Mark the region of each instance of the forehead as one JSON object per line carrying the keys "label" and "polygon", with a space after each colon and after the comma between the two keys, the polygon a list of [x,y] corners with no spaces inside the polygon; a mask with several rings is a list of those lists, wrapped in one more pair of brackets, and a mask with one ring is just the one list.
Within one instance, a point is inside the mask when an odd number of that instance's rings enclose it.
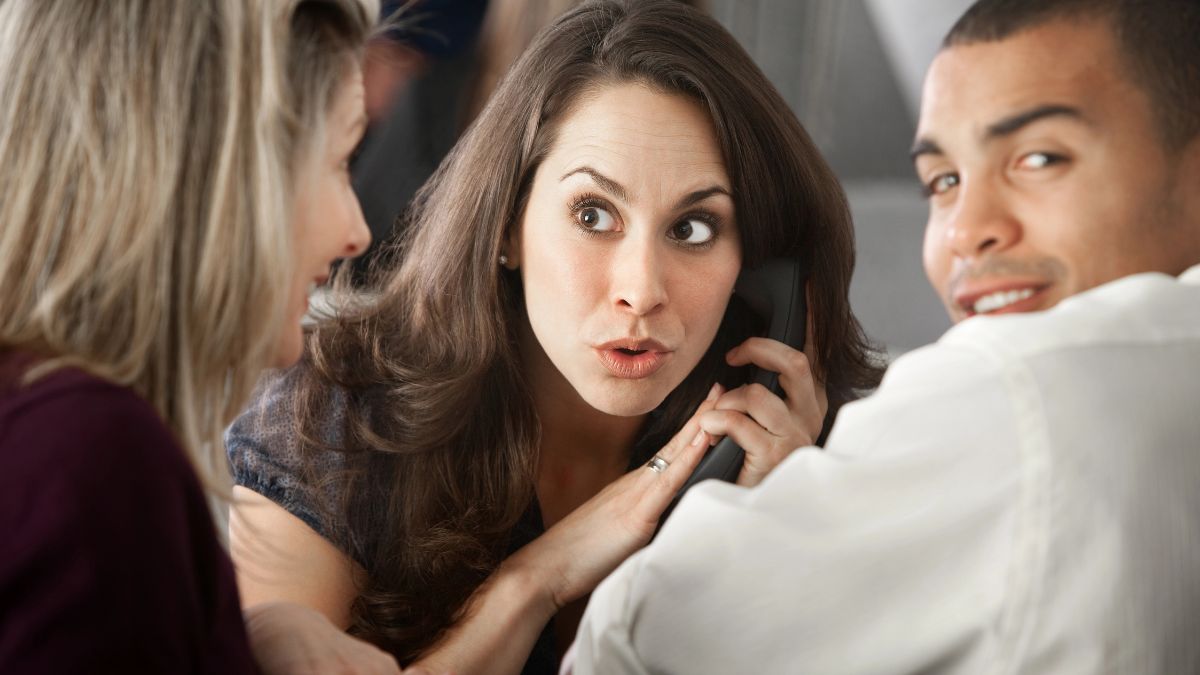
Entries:
{"label": "forehead", "polygon": [[610,170],[637,168],[649,171],[678,170],[725,176],[724,163],[713,125],[707,112],[697,101],[679,94],[665,93],[637,83],[621,83],[602,86],[581,96],[560,124],[554,144],[547,158],[547,163],[576,163],[593,161],[603,163]]}
{"label": "forehead", "polygon": [[932,63],[924,88],[917,136],[939,138],[963,133],[981,138],[988,126],[1008,116],[1044,105],[1061,105],[1078,109],[1089,123],[1102,125],[1128,117],[1149,118],[1151,110],[1145,94],[1131,82],[1109,25],[1103,20],[1086,20],[1082,22],[1054,21],[1028,29],[1001,40],[957,45],[943,50]]}

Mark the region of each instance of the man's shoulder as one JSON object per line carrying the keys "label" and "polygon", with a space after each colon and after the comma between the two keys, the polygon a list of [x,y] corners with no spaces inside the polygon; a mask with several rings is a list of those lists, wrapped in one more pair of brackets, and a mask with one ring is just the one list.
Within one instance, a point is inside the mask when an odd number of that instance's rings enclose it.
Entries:
{"label": "man's shoulder", "polygon": [[1101,347],[1148,347],[1168,343],[1200,343],[1200,280],[1190,273],[1180,278],[1158,273],[1145,273],[1130,276],[1102,285],[1066,299],[1048,311],[969,319],[955,326],[937,343],[940,348],[958,348],[985,353],[1000,359],[1024,359],[1064,350]]}
{"label": "man's shoulder", "polygon": [[1192,394],[1180,365],[1200,358],[1200,279],[1154,274],[1130,276],[1072,297],[1045,312],[970,319],[954,327],[939,342],[905,354],[892,363],[877,393],[843,408],[828,446],[857,454],[871,447],[910,454],[913,448],[900,441],[907,439],[931,452],[957,453],[958,444],[946,442],[955,437],[970,447],[1014,445],[1017,435],[1028,440],[1048,432],[1041,420],[1053,417],[1055,425],[1073,425],[1086,417],[1085,411],[1066,409],[1090,401],[1107,410],[1119,399],[1127,410],[1139,410],[1150,401],[1148,395],[1187,397]]}

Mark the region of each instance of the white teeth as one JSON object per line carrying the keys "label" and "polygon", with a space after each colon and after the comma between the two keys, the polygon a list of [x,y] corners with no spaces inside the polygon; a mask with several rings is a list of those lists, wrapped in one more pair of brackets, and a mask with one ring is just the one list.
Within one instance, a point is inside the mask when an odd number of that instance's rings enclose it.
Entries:
{"label": "white teeth", "polygon": [[974,303],[973,310],[976,314],[981,314],[995,311],[1030,297],[1035,293],[1035,289],[1026,289],[1018,290],[1002,291],[986,295],[980,298]]}

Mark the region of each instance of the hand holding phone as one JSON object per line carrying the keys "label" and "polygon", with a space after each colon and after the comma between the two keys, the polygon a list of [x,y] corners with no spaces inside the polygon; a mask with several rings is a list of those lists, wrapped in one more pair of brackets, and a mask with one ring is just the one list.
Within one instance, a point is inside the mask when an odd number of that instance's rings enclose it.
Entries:
{"label": "hand holding phone", "polygon": [[[784,343],[798,350],[804,350],[807,314],[806,291],[807,275],[801,262],[793,258],[770,260],[755,268],[743,270],[735,286],[735,293],[744,300],[751,309],[766,319],[769,327],[765,337]],[[685,492],[699,482],[712,478],[731,482],[736,480],[742,467],[745,453],[732,438],[726,437],[709,451],[679,491],[664,513],[660,522],[664,522]],[[783,398],[777,373],[759,369],[752,379]]]}

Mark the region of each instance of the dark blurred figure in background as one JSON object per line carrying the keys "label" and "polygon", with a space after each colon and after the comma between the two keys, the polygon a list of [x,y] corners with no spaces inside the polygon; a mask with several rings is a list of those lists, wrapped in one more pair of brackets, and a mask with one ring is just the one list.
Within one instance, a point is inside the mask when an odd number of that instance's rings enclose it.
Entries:
{"label": "dark blurred figure in background", "polygon": [[466,110],[472,78],[477,66],[476,47],[488,4],[487,0],[421,0],[415,4],[393,0],[383,5],[385,17],[400,11],[399,25],[371,43],[363,66],[370,128],[352,167],[353,183],[375,243],[366,255],[354,262],[359,278],[380,249],[380,244],[389,239],[396,219],[448,152],[467,123]]}

